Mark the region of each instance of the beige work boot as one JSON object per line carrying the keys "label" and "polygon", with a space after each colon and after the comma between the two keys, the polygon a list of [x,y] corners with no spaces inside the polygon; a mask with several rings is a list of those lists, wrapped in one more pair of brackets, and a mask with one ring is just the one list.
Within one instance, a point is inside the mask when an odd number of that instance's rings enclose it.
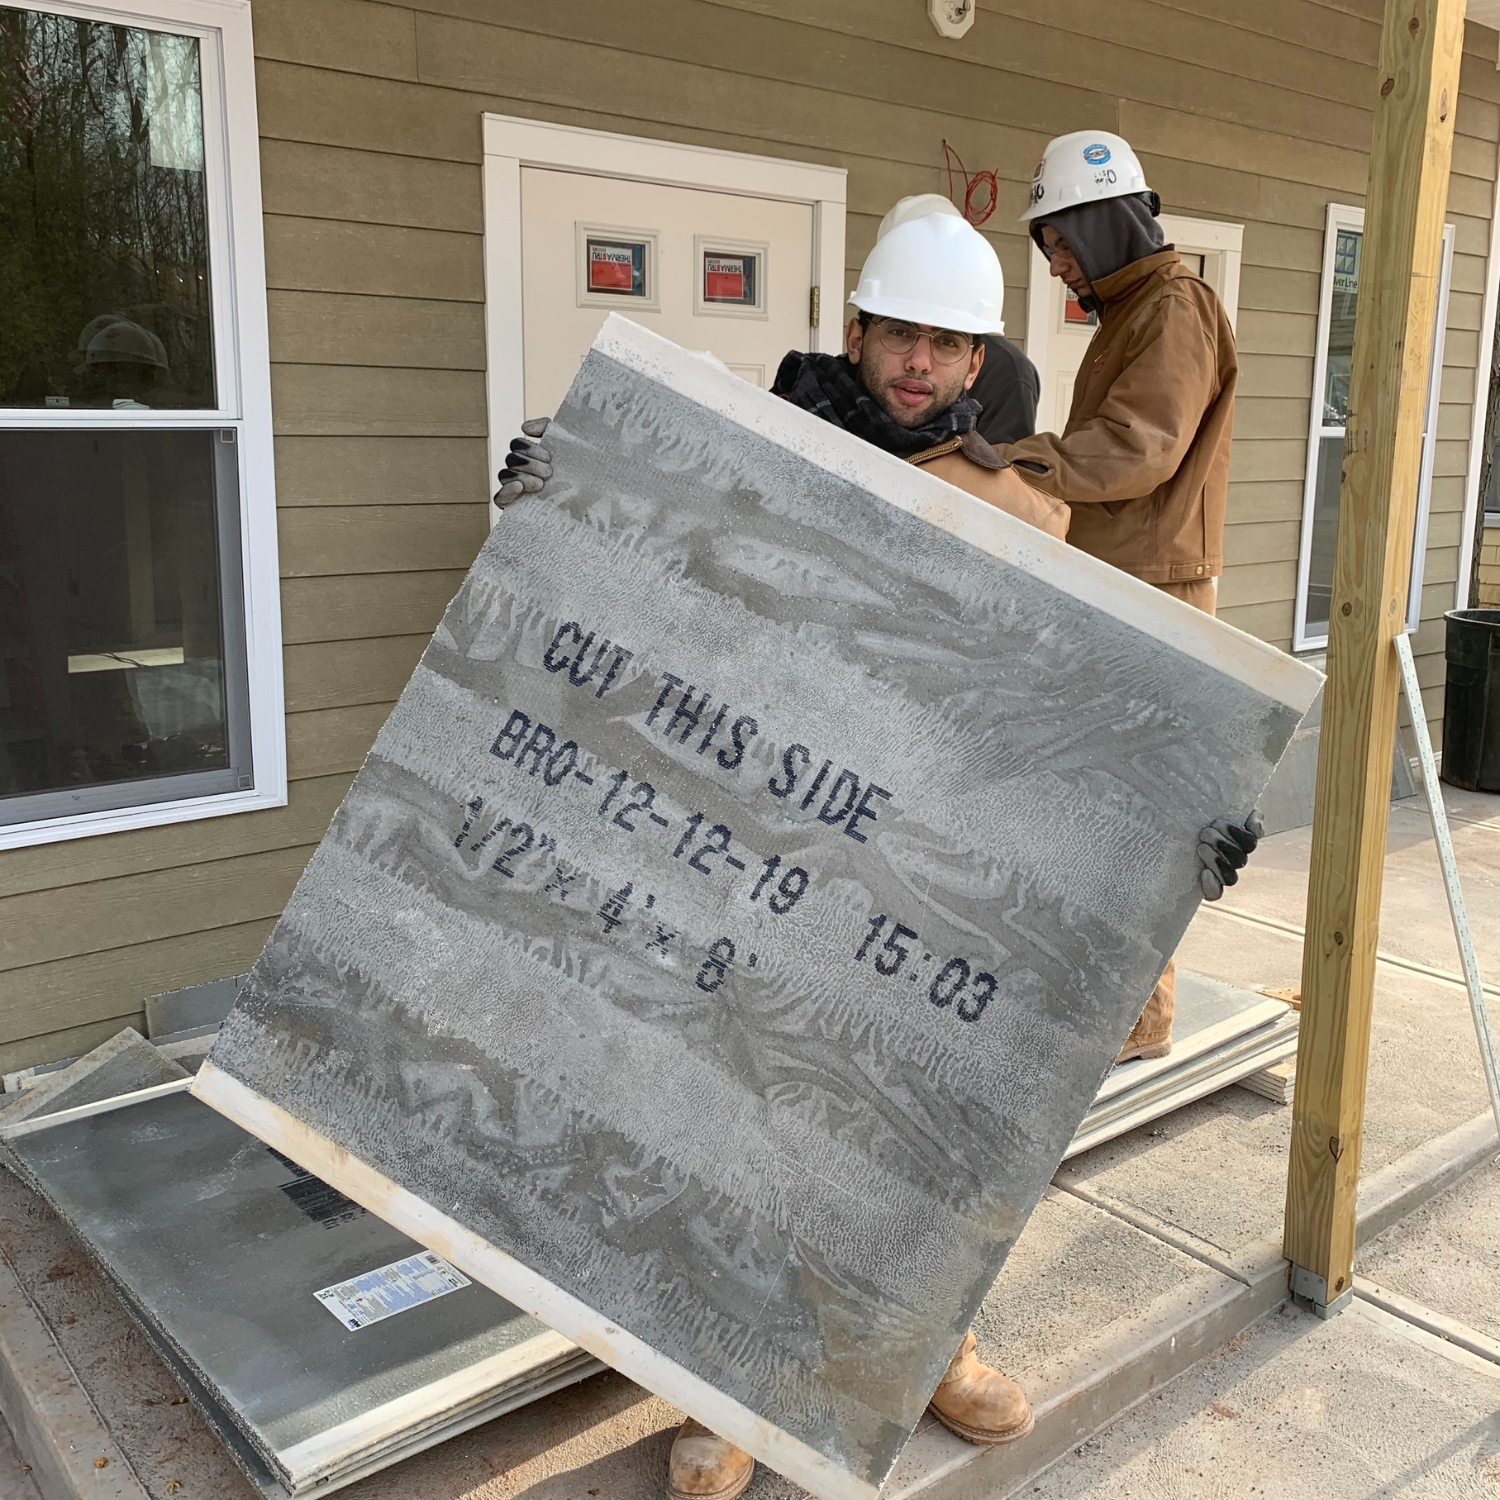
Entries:
{"label": "beige work boot", "polygon": [[670,1454],[667,1490],[668,1500],[733,1500],[747,1488],[754,1473],[755,1463],[751,1455],[689,1417],[683,1423],[674,1440]]}
{"label": "beige work boot", "polygon": [[1146,1006],[1116,1059],[1116,1065],[1135,1058],[1152,1059],[1168,1056],[1172,1049],[1172,1031],[1175,1007],[1175,962],[1170,959]]}
{"label": "beige work boot", "polygon": [[1034,1422],[1025,1394],[1017,1383],[977,1359],[975,1334],[969,1331],[929,1403],[935,1415],[950,1430],[978,1445],[998,1445],[1018,1440],[1032,1431]]}

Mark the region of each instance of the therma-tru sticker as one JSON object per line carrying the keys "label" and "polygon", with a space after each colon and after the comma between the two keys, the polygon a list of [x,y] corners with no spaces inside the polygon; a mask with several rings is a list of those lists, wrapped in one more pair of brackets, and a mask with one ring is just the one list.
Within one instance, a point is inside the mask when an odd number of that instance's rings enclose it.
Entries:
{"label": "therma-tru sticker", "polygon": [[1069,289],[1065,289],[1063,312],[1063,321],[1065,325],[1095,327],[1099,324],[1096,313],[1083,307],[1076,294]]}
{"label": "therma-tru sticker", "polygon": [[758,256],[748,253],[726,254],[711,252],[703,252],[703,301],[710,304],[744,306],[755,306],[757,301]]}
{"label": "therma-tru sticker", "polygon": [[767,317],[767,290],[768,246],[763,243],[719,239],[715,236],[695,235],[694,253],[698,276],[695,292],[695,312],[699,315],[763,318]]}
{"label": "therma-tru sticker", "polygon": [[646,243],[641,241],[608,240],[589,237],[586,241],[586,289],[591,293],[615,294],[624,297],[644,298],[646,294]]}

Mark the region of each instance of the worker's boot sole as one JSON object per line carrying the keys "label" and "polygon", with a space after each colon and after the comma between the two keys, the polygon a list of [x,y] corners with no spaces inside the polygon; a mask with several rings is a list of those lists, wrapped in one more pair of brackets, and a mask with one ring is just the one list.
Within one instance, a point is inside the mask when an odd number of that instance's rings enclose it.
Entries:
{"label": "worker's boot sole", "polygon": [[1173,1044],[1170,1039],[1164,1042],[1143,1045],[1123,1050],[1116,1060],[1116,1065],[1135,1059],[1150,1060],[1162,1058],[1171,1054]]}
{"label": "worker's boot sole", "polygon": [[930,1409],[940,1422],[951,1431],[972,1443],[983,1446],[999,1446],[1016,1441],[1029,1435],[1034,1430],[1034,1415],[1028,1411],[1025,1423],[1019,1427],[1005,1432],[973,1428],[950,1417],[934,1405]]}
{"label": "worker's boot sole", "polygon": [[668,1484],[665,1491],[668,1500],[736,1500],[748,1487],[756,1471],[753,1464],[742,1477],[722,1489],[707,1493],[690,1493],[679,1490]]}

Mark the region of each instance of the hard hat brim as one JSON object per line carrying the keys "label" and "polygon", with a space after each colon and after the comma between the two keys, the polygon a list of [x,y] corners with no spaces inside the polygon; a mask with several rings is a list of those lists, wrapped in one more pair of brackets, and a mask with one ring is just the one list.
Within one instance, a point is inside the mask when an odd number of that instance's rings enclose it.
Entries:
{"label": "hard hat brim", "polygon": [[1038,218],[1048,218],[1065,213],[1090,203],[1137,195],[1151,190],[1141,185],[1121,185],[1085,198],[1079,198],[1071,202],[1049,206],[1045,204],[1030,207],[1018,218],[1017,223],[1028,223]]}
{"label": "hard hat brim", "polygon": [[1004,318],[986,318],[977,314],[966,314],[957,309],[919,302],[876,295],[863,295],[857,292],[848,299],[852,305],[874,316],[896,318],[934,328],[946,329],[975,335],[1004,333]]}

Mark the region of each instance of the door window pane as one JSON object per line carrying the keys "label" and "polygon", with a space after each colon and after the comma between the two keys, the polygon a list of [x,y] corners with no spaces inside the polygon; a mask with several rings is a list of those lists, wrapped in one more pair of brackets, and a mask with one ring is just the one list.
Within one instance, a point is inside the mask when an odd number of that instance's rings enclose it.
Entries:
{"label": "door window pane", "polygon": [[26,821],[28,795],[218,771],[233,785],[217,514],[216,431],[10,431],[0,431],[0,797],[9,798],[0,822]]}
{"label": "door window pane", "polygon": [[1359,265],[1362,231],[1341,228],[1336,234],[1334,252],[1332,292],[1322,421],[1325,426],[1345,426],[1347,421],[1355,322],[1357,309]]}
{"label": "door window pane", "polygon": [[1306,613],[1308,631],[1326,631],[1329,622],[1335,557],[1344,437],[1340,435],[1321,437],[1318,448],[1313,520],[1310,538]]}
{"label": "door window pane", "polygon": [[0,405],[25,408],[210,409],[216,407],[199,44],[197,38],[0,6],[0,315]]}

